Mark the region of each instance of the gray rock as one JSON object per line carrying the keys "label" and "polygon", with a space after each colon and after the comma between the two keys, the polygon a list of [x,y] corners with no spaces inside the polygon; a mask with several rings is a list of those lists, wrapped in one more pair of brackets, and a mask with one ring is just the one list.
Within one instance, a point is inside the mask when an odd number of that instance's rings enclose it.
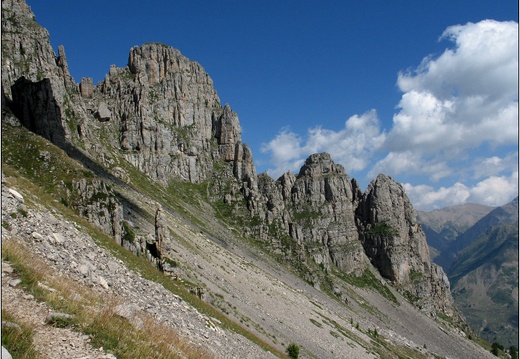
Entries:
{"label": "gray rock", "polygon": [[103,122],[111,120],[112,114],[107,105],[105,102],[100,102],[96,113],[96,117],[97,117],[99,121]]}
{"label": "gray rock", "polygon": [[18,192],[15,190],[11,188],[8,189],[10,190],[8,190],[11,195],[21,203],[24,203],[24,199],[22,195]]}
{"label": "gray rock", "polygon": [[33,232],[32,235],[33,239],[37,241],[41,241],[43,240],[43,236],[39,233],[37,232]]}
{"label": "gray rock", "polygon": [[407,291],[420,300],[415,304],[428,312],[440,311],[452,316],[456,314],[448,280],[441,268],[431,262],[429,251],[425,235],[417,219],[417,214],[401,185],[388,176],[380,174],[369,186],[363,196],[363,200],[358,210],[358,218],[363,227],[362,236],[363,246],[368,256],[383,276],[391,281],[404,291]]}
{"label": "gray rock", "polygon": [[13,273],[14,270],[13,269],[9,263],[3,263],[1,268],[2,272],[8,273],[9,274]]}
{"label": "gray rock", "polygon": [[[301,250],[307,252],[315,262],[325,268],[335,266],[347,273],[361,273],[369,264],[360,241],[355,216],[356,205],[359,200],[359,190],[356,183],[351,181],[341,165],[336,165],[327,153],[312,155],[308,158],[297,177],[287,172],[275,182],[265,175],[259,179],[259,191],[263,196],[256,207],[265,209],[265,221],[270,224],[278,222],[285,233],[298,243]],[[268,232],[268,227],[263,227],[264,231]]]}
{"label": "gray rock", "polygon": [[89,266],[85,264],[81,264],[78,268],[79,273],[86,277],[90,274],[90,268]]}
{"label": "gray rock", "polygon": [[[20,332],[22,332],[22,328],[16,323],[11,322],[7,321],[2,321],[2,327],[10,328]],[[2,357],[3,359],[3,356]]]}
{"label": "gray rock", "polygon": [[109,289],[109,285],[105,278],[101,276],[98,276],[97,279],[98,284],[105,289]]}
{"label": "gray rock", "polygon": [[79,87],[80,93],[82,97],[87,98],[92,98],[93,96],[93,92],[94,88],[93,85],[93,79],[91,78],[82,78]]}
{"label": "gray rock", "polygon": [[9,285],[13,287],[15,287],[22,282],[20,279],[13,279],[9,281]]}
{"label": "gray rock", "polygon": [[66,313],[56,312],[52,312],[54,313],[49,313],[46,318],[46,322],[49,323],[53,324],[60,321],[69,322],[74,318],[74,316]]}
{"label": "gray rock", "polygon": [[136,313],[138,307],[132,304],[119,304],[121,305],[117,305],[114,309],[114,313],[117,315],[122,317],[126,319],[130,319],[134,317]]}
{"label": "gray rock", "polygon": [[52,237],[50,237],[48,238],[55,241],[55,243],[60,244],[65,242],[65,238],[64,238],[63,234],[59,233],[53,233]]}
{"label": "gray rock", "polygon": [[2,359],[12,359],[12,357],[10,353],[2,346],[2,356],[1,354]]}

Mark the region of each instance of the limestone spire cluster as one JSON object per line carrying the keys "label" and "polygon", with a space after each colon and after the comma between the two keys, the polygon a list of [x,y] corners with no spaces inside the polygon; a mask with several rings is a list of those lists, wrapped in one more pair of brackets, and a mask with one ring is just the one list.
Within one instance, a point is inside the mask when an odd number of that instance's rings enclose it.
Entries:
{"label": "limestone spire cluster", "polygon": [[[318,266],[324,271],[337,270],[350,275],[359,275],[372,266],[398,287],[420,298],[420,305],[427,310],[448,312],[452,306],[448,283],[442,270],[431,263],[425,237],[417,221],[415,212],[402,187],[389,177],[380,174],[363,194],[356,182],[345,173],[343,166],[334,163],[329,154],[314,154],[308,158],[297,175],[288,172],[276,181],[265,175],[257,175],[251,150],[242,140],[239,117],[227,104],[222,106],[212,81],[201,65],[185,57],[176,49],[157,43],[150,43],[130,49],[127,67],[112,66],[103,81],[96,85],[87,77],[78,86],[70,76],[64,48],[60,47],[56,56],[50,44],[48,32],[36,24],[29,7],[21,0],[2,1],[2,69],[3,111],[12,111],[23,125],[83,159],[106,176],[113,176],[124,182],[131,176],[116,164],[123,159],[152,180],[165,187],[179,180],[196,184],[214,181],[208,192],[211,198],[237,207],[245,200],[249,218],[258,219],[252,228],[244,228],[245,232],[272,243],[275,251],[290,251],[302,266],[307,266],[308,281],[318,284],[319,278],[314,276],[312,266]],[[159,229],[155,241],[160,253],[165,236]],[[19,28],[23,23],[32,25]]]}

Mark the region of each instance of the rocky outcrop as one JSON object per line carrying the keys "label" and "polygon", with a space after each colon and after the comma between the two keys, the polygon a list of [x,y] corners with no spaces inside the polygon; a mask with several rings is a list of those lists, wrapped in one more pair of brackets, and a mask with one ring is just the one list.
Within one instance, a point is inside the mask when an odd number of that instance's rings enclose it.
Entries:
{"label": "rocky outcrop", "polygon": [[[115,173],[121,162],[127,162],[156,182],[166,187],[174,180],[195,183],[212,182],[208,196],[233,208],[245,211],[250,224],[244,231],[270,244],[274,253],[291,259],[298,266],[304,266],[309,280],[318,286],[316,272],[326,273],[334,269],[349,275],[360,275],[372,264],[383,276],[400,288],[426,310],[447,310],[451,306],[448,281],[442,270],[431,263],[424,235],[416,219],[416,214],[402,187],[388,177],[381,175],[362,193],[355,180],[349,178],[342,166],[334,163],[327,153],[311,155],[297,175],[286,173],[276,181],[265,175],[257,176],[251,151],[242,141],[239,118],[229,105],[222,106],[212,81],[201,65],[188,59],[177,50],[159,43],[151,43],[130,49],[127,67],[119,68],[113,65],[103,81],[94,87],[91,80],[83,79],[78,87],[70,76],[64,49],[60,47],[57,55],[53,52],[47,31],[37,25],[29,7],[21,0],[2,1],[2,106],[10,109],[26,127],[74,153],[103,173]],[[70,190],[77,210],[132,251],[150,253],[151,258],[161,259],[161,236],[132,239],[123,229],[121,208],[110,199],[109,191],[102,182],[79,181]]]}
{"label": "rocky outcrop", "polygon": [[389,177],[381,174],[369,185],[357,210],[357,215],[360,226],[360,238],[366,253],[373,265],[378,269],[382,276],[390,280],[410,297],[419,307],[428,312],[442,311],[450,315],[454,314],[453,305],[448,278],[441,268],[431,262],[426,237],[417,219],[417,215],[402,186]]}
{"label": "rocky outcrop", "polygon": [[360,196],[360,191],[356,182],[351,180],[345,172],[343,167],[334,163],[328,153],[312,155],[308,158],[297,176],[287,172],[275,182],[264,176],[259,184],[259,190],[263,197],[263,203],[257,206],[264,209],[262,214],[267,224],[264,228],[265,236],[275,227],[281,228],[290,238],[298,244],[299,248],[309,254],[313,261],[322,267],[328,269],[335,266],[345,273],[361,273],[367,266],[368,262],[359,238],[355,217],[355,212]]}
{"label": "rocky outcrop", "polygon": [[123,220],[123,208],[110,188],[103,182],[97,179],[89,180],[84,179],[72,181],[72,187],[68,194],[68,202],[71,208],[75,209],[79,214],[100,229],[105,233],[113,237],[117,243],[122,244],[122,239],[124,235]]}
{"label": "rocky outcrop", "polygon": [[94,88],[93,83],[93,79],[91,78],[82,78],[80,83],[79,85],[80,95],[85,98],[92,98],[93,96],[93,90]]}
{"label": "rocky outcrop", "polygon": [[[297,176],[288,172],[275,181],[266,175],[258,176],[260,198],[254,206],[262,219],[258,232],[265,242],[274,243],[275,252],[283,253],[283,236],[290,238],[285,243],[285,250],[303,264],[310,260],[328,272],[334,267],[344,273],[360,276],[371,264],[387,279],[425,312],[432,313],[439,311],[458,318],[453,306],[448,279],[442,269],[431,262],[425,236],[417,220],[417,215],[402,186],[387,176],[379,175],[363,194],[355,180],[349,178],[341,165],[335,164],[328,153],[310,155]],[[319,279],[311,273],[307,279],[312,282]]]}
{"label": "rocky outcrop", "polygon": [[162,261],[165,252],[164,248],[164,244],[168,241],[167,227],[162,208],[160,207],[156,210],[155,219],[155,234],[152,240],[151,237],[146,243],[146,249],[151,257],[151,260],[155,261],[160,270],[162,267]]}
{"label": "rocky outcrop", "polygon": [[3,92],[7,97],[11,98],[11,85],[23,76],[28,80],[35,82],[48,78],[52,84],[54,94],[61,98],[65,95],[67,89],[75,86],[73,80],[68,71],[68,67],[64,48],[60,46],[58,56],[53,52],[50,42],[48,31],[36,23],[34,15],[24,0],[7,0],[2,2],[2,78],[2,86]]}
{"label": "rocky outcrop", "polygon": [[[2,87],[6,100],[2,103],[17,108],[23,107],[25,117],[37,120],[47,112],[37,101],[26,101],[19,103],[20,98],[34,97],[35,87],[45,85],[45,102],[52,105],[53,122],[61,126],[54,126],[45,137],[61,146],[66,142],[87,152],[88,156],[100,162],[113,162],[111,155],[114,149],[123,150],[122,156],[138,169],[166,186],[173,178],[198,183],[210,178],[216,162],[223,161],[231,165],[238,180],[242,181],[253,190],[255,173],[250,149],[241,141],[241,132],[238,117],[228,105],[222,107],[210,77],[199,64],[186,58],[176,49],[155,42],[131,49],[126,68],[112,66],[104,81],[94,88],[92,79],[84,78],[78,87],[70,75],[64,48],[60,45],[57,56],[50,45],[48,32],[37,24],[29,7],[21,0],[2,1],[2,70]],[[24,76],[24,86],[18,86],[16,99],[11,92],[11,87]],[[31,120],[32,128],[46,128],[49,121],[39,124]],[[59,136],[50,135],[59,127]],[[99,137],[106,139],[101,144]]]}
{"label": "rocky outcrop", "polygon": [[249,150],[241,141],[241,132],[238,118],[228,105],[222,107],[210,77],[199,64],[186,58],[177,50],[161,44],[153,43],[131,49],[127,68],[112,67],[109,74],[94,92],[94,98],[101,98],[113,109],[112,130],[118,132],[114,146],[124,151],[123,156],[136,167],[161,183],[166,184],[174,178],[197,183],[208,179],[214,168],[216,162],[221,161],[233,164],[238,179],[242,180],[255,175]]}

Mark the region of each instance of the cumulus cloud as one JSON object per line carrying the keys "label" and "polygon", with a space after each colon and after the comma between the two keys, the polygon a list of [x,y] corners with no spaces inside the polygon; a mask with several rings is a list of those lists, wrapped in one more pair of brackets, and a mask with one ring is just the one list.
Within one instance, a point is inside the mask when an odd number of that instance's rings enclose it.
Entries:
{"label": "cumulus cloud", "polygon": [[450,47],[438,56],[428,56],[415,68],[398,74],[397,86],[403,92],[390,128],[387,132],[382,130],[375,110],[348,118],[343,129],[336,131],[318,127],[308,130],[304,138],[284,128],[271,142],[263,145],[262,152],[270,154],[273,167],[268,172],[275,178],[286,170],[297,171],[307,156],[313,153],[326,151],[348,171],[366,171],[366,179],[372,179],[382,172],[406,183],[405,187],[412,201],[418,208],[429,209],[471,201],[492,205],[502,205],[518,193],[518,23],[512,22],[484,21],[448,27],[439,39],[450,42]]}
{"label": "cumulus cloud", "polygon": [[448,27],[441,36],[441,40],[446,39],[452,41],[456,46],[452,49],[447,49],[439,58],[426,57],[417,69],[399,74],[398,85],[403,92],[408,92],[414,89],[420,91],[425,90],[432,93],[436,98],[443,99],[459,96],[464,98],[476,96],[485,96],[491,99],[516,98],[518,81],[516,76],[510,76],[517,72],[518,60],[517,52],[518,38],[518,24],[514,22],[500,22],[492,20],[486,20],[476,23],[470,23]]}
{"label": "cumulus cloud", "polygon": [[472,168],[473,173],[472,174],[472,179],[481,179],[487,177],[494,176],[498,176],[504,173],[508,173],[513,169],[518,167],[518,152],[507,153],[504,157],[495,156],[487,157],[478,157],[474,160],[474,164]]}
{"label": "cumulus cloud", "polygon": [[[394,115],[392,128],[383,147],[389,154],[375,166],[383,170],[399,170],[400,165],[394,162],[401,161],[406,154],[414,153],[407,161],[414,161],[402,167],[402,171],[411,170],[424,175],[434,163],[444,168],[449,163],[453,172],[460,163],[450,162],[485,144],[495,147],[516,145],[518,141],[518,24],[514,22],[499,22],[491,20],[486,20],[475,24],[471,23],[449,27],[440,38],[454,42],[454,48],[448,49],[437,58],[426,57],[416,69],[399,74],[397,84],[403,94],[398,106],[399,112]],[[432,180],[439,175],[432,172]]]}
{"label": "cumulus cloud", "polygon": [[305,138],[303,138],[286,128],[282,129],[274,139],[262,146],[262,152],[271,154],[271,164],[275,165],[266,172],[275,178],[289,170],[293,172],[297,172],[307,157],[313,153],[328,152],[336,162],[343,164],[347,171],[359,171],[365,169],[369,164],[373,153],[381,146],[385,139],[385,133],[381,132],[379,119],[375,110],[371,110],[361,116],[355,115],[346,120],[343,128],[338,131],[317,127],[309,129]]}
{"label": "cumulus cloud", "polygon": [[422,210],[431,210],[447,206],[470,202],[483,204],[491,206],[500,206],[505,204],[513,198],[518,195],[518,171],[515,171],[507,176],[491,176],[477,183],[473,186],[469,187],[459,182],[449,187],[441,187],[437,189],[429,185],[419,185],[415,186],[409,183],[403,185],[407,194],[416,208]]}

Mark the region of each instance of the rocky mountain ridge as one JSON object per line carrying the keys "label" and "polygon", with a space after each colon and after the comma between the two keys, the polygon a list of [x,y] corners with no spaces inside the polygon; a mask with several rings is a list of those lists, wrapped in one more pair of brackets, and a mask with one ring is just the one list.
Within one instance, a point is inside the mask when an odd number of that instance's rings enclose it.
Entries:
{"label": "rocky mountain ridge", "polygon": [[[63,148],[75,147],[108,168],[117,157],[122,158],[160,184],[167,185],[174,178],[198,184],[213,175],[217,163],[223,163],[225,181],[235,180],[237,188],[222,196],[236,195],[235,200],[245,199],[251,215],[260,217],[259,236],[273,241],[272,225],[278,225],[277,235],[287,235],[319,265],[329,268],[332,263],[343,273],[362,272],[367,266],[366,253],[373,257],[382,275],[409,291],[415,291],[418,286],[410,280],[410,270],[425,276],[420,291],[412,294],[433,300],[429,307],[452,314],[448,283],[438,269],[432,270],[424,235],[416,222],[415,213],[403,190],[377,197],[369,192],[383,192],[400,186],[388,177],[380,176],[363,196],[355,181],[350,181],[341,165],[335,165],[328,154],[310,156],[298,175],[285,174],[274,187],[265,176],[260,190],[250,149],[242,142],[238,118],[228,105],[222,107],[211,80],[200,65],[183,57],[177,49],[154,43],[132,48],[125,68],[112,67],[104,80],[95,87],[89,87],[91,81],[83,80],[78,87],[71,81],[63,47],[56,58],[52,58],[50,45],[30,57],[18,58],[20,51],[16,44],[26,44],[41,36],[40,43],[49,37],[45,31],[37,31],[23,41],[16,39],[14,25],[9,26],[9,18],[21,18],[21,14],[13,14],[7,8],[4,15],[6,31],[12,36],[6,40],[4,59],[7,71],[2,87],[11,89],[12,97],[5,100],[14,114],[24,126]],[[47,65],[40,68],[29,64],[28,73],[20,74],[6,63],[22,61],[31,64],[43,62]],[[378,233],[375,240],[370,228],[397,218],[391,225],[397,232]],[[385,243],[377,249],[373,241],[384,242],[387,238],[405,245],[391,245],[396,255],[388,253]],[[384,198],[377,203],[367,204],[367,198]],[[298,218],[308,216],[303,212],[313,212],[315,218]],[[112,222],[124,222],[112,213]],[[397,201],[402,202],[398,208],[392,205]],[[35,82],[34,71],[38,74]]]}
{"label": "rocky mountain ridge", "polygon": [[[22,131],[21,125],[58,146],[72,159],[82,165],[85,171],[72,170],[55,150],[45,150],[35,144],[27,147],[27,151],[38,150],[33,156],[21,155],[15,144],[5,140],[3,164],[15,173],[23,174],[44,186],[63,204],[88,220],[135,254],[146,257],[164,272],[192,276],[198,269],[175,270],[174,262],[179,261],[179,240],[195,232],[180,233],[172,228],[178,215],[196,224],[224,248],[234,237],[253,242],[295,271],[316,289],[330,293],[344,304],[361,303],[360,294],[351,287],[356,280],[375,280],[372,284],[391,305],[403,305],[393,287],[424,313],[433,318],[440,314],[458,325],[464,325],[454,307],[447,279],[442,269],[431,263],[424,233],[417,221],[417,216],[401,185],[385,175],[378,176],[363,194],[355,181],[325,153],[310,156],[297,175],[286,173],[276,181],[264,174],[257,176],[250,148],[242,142],[238,117],[228,105],[222,106],[210,78],[200,65],[182,56],[179,51],[155,42],[131,49],[127,67],[112,67],[104,80],[94,87],[91,79],[82,79],[78,86],[70,76],[64,50],[61,46],[56,57],[49,43],[49,34],[36,23],[29,7],[21,0],[2,1],[2,119],[11,142],[18,138],[38,141]],[[206,287],[220,290],[208,273],[197,274]],[[214,216],[218,216],[229,228],[217,226]],[[308,352],[324,350],[317,342]],[[302,342],[311,340],[300,333],[294,333]],[[246,244],[234,242],[238,249]],[[209,260],[206,265],[217,270]]]}

